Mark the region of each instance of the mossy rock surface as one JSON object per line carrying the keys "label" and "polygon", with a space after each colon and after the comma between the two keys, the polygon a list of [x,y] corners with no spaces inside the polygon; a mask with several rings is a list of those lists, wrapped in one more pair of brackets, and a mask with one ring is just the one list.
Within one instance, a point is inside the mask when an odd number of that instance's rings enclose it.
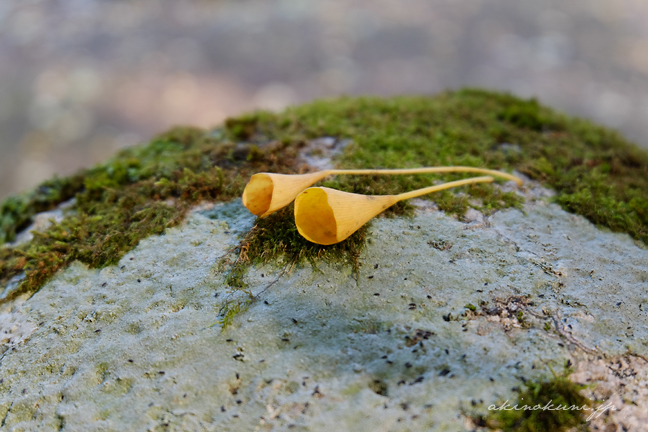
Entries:
{"label": "mossy rock surface", "polygon": [[[29,193],[6,200],[0,207],[0,241],[12,242],[39,214],[66,203],[62,218],[25,240],[0,247],[0,284],[3,288],[1,324],[10,330],[3,346],[0,415],[3,429],[57,428],[67,430],[262,430],[290,428],[312,430],[464,430],[468,427],[501,427],[507,430],[557,430],[582,423],[580,416],[500,418],[486,407],[533,392],[560,392],[563,400],[574,400],[580,390],[561,379],[566,360],[579,366],[597,359],[632,357],[635,362],[648,355],[648,250],[648,155],[612,131],[543,108],[537,102],[478,90],[465,90],[431,97],[366,98],[316,102],[277,114],[262,112],[232,120],[213,132],[181,127],[160,136],[147,145],[124,150],[108,162],[68,178],[51,180]],[[344,168],[400,168],[443,165],[465,165],[515,171],[532,180],[522,193],[506,184],[476,185],[427,197],[435,204],[400,204],[340,244],[324,248],[299,237],[288,208],[260,221],[251,217],[237,200],[251,174],[261,171],[288,173],[306,172],[329,151],[337,152],[331,163]],[[467,175],[336,178],[323,182],[330,187],[365,194],[398,193]],[[630,389],[645,371],[641,363],[624,384]],[[631,414],[613,421],[641,424],[641,415]],[[639,395],[632,402],[647,413],[648,402]],[[550,199],[533,192],[553,190]]]}

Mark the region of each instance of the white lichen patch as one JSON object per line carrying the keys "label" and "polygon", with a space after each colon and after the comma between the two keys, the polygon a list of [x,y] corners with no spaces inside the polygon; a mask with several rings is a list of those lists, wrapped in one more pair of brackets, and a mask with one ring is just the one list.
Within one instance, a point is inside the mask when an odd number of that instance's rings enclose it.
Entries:
{"label": "white lichen patch", "polygon": [[[223,331],[215,322],[224,303],[247,295],[227,287],[217,262],[254,221],[237,201],[192,212],[184,224],[144,240],[115,266],[96,271],[74,263],[17,308],[26,322],[39,324],[30,337],[6,351],[0,362],[0,422],[6,430],[55,430],[78,431],[118,430],[263,431],[275,430],[346,431],[465,430],[467,414],[487,414],[489,404],[517,397],[512,387],[551,376],[549,366],[559,371],[566,360],[593,352],[591,359],[634,353],[648,356],[647,280],[648,254],[625,235],[602,232],[586,221],[540,201],[522,211],[510,210],[494,214],[481,229],[466,230],[467,225],[439,212],[422,211],[412,218],[374,219],[357,282],[348,267],[339,265],[297,266],[264,292]],[[269,265],[251,269],[245,280],[253,293],[260,293],[281,274],[281,268]],[[637,408],[648,412],[644,399],[636,398]]]}
{"label": "white lichen patch", "polygon": [[506,192],[513,192],[524,197],[527,202],[533,202],[540,199],[552,197],[556,195],[555,191],[543,185],[539,181],[531,179],[525,175],[517,171],[513,171],[513,175],[523,180],[523,184],[522,188],[518,187],[516,183],[511,180],[500,185],[496,183],[495,186]]}
{"label": "white lichen patch", "polygon": [[325,170],[334,169],[333,158],[341,154],[343,151],[352,141],[348,139],[338,139],[334,137],[321,137],[307,142],[300,152],[300,156],[301,160],[311,167],[315,168],[318,170]]}

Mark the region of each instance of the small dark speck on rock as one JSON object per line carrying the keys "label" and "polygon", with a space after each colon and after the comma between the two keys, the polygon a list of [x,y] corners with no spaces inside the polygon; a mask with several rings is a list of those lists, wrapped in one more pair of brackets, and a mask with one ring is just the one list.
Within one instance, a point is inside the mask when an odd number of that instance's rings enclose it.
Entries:
{"label": "small dark speck on rock", "polygon": [[412,364],[408,362],[406,364],[405,362],[405,367],[407,368],[411,368],[412,366]]}
{"label": "small dark speck on rock", "polygon": [[430,295],[425,296],[429,299],[432,299],[432,296]]}
{"label": "small dark speck on rock", "polygon": [[238,404],[241,404],[242,402],[242,400],[238,399],[240,400],[236,400],[237,405]]}
{"label": "small dark speck on rock", "polygon": [[616,305],[617,307],[621,305],[622,303],[623,302],[618,302]]}
{"label": "small dark speck on rock", "polygon": [[131,262],[133,259],[134,261],[134,257],[130,257]]}
{"label": "small dark speck on rock", "polygon": [[226,342],[231,342],[234,340],[232,339],[226,339]]}
{"label": "small dark speck on rock", "polygon": [[262,359],[258,362],[261,363],[265,362],[265,359]]}
{"label": "small dark speck on rock", "polygon": [[374,269],[376,269],[380,266],[377,264],[376,264],[374,265]]}
{"label": "small dark speck on rock", "polygon": [[372,275],[367,277],[369,278],[367,279],[372,279],[375,277]]}
{"label": "small dark speck on rock", "polygon": [[292,318],[291,318],[294,324],[298,324],[298,321],[296,319]]}
{"label": "small dark speck on rock", "polygon": [[264,304],[269,305],[269,302],[266,300],[264,300]]}
{"label": "small dark speck on rock", "polygon": [[224,406],[221,406],[221,412],[225,412],[226,410]]}
{"label": "small dark speck on rock", "polygon": [[165,371],[159,371],[158,374],[163,375],[165,374]]}
{"label": "small dark speck on rock", "polygon": [[135,361],[131,359],[128,359],[129,364],[130,363],[133,363]]}
{"label": "small dark speck on rock", "polygon": [[42,326],[44,323],[44,322],[42,322],[38,324],[40,325],[38,326]]}
{"label": "small dark speck on rock", "polygon": [[105,283],[101,283],[103,284],[100,286],[105,287],[107,286],[107,282],[103,282]]}
{"label": "small dark speck on rock", "polygon": [[444,368],[440,373],[439,371],[439,376],[445,376],[449,374],[450,372],[450,370],[446,368]]}
{"label": "small dark speck on rock", "polygon": [[97,333],[101,332],[101,329],[97,329],[96,331],[95,329],[95,333]]}
{"label": "small dark speck on rock", "polygon": [[124,265],[119,268],[122,270],[125,268],[125,265]]}
{"label": "small dark speck on rock", "polygon": [[411,385],[419,383],[423,381],[424,379],[424,377],[422,376],[420,376],[417,378],[413,381],[412,381]]}
{"label": "small dark speck on rock", "polygon": [[380,293],[374,293],[374,296],[380,296]]}
{"label": "small dark speck on rock", "polygon": [[138,277],[137,282],[140,283],[141,283],[141,281]]}
{"label": "small dark speck on rock", "polygon": [[285,342],[288,342],[291,341],[287,338],[282,338],[281,340]]}
{"label": "small dark speck on rock", "polygon": [[264,277],[264,274],[262,272],[261,277]]}

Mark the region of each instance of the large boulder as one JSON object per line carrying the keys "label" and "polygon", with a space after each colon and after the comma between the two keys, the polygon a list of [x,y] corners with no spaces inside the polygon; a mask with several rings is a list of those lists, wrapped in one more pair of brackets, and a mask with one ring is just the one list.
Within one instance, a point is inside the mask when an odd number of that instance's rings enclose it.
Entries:
{"label": "large boulder", "polygon": [[[4,245],[4,301],[1,305],[0,412],[2,430],[160,430],[258,431],[281,430],[344,431],[469,430],[486,427],[525,428],[507,425],[493,408],[518,401],[527,388],[557,381],[591,401],[588,426],[600,430],[613,425],[636,431],[648,430],[648,251],[644,246],[641,213],[629,216],[636,228],[625,232],[613,223],[593,225],[591,215],[569,213],[564,184],[550,184],[551,174],[536,176],[542,183],[524,176],[534,174],[524,157],[524,142],[497,146],[501,168],[520,168],[526,181],[521,191],[508,182],[488,190],[470,189],[434,202],[420,200],[403,215],[376,218],[349,246],[360,244],[351,259],[342,249],[323,249],[305,259],[290,248],[305,247],[291,239],[253,254],[264,222],[287,217],[286,212],[257,221],[228,188],[201,174],[165,177],[153,172],[154,182],[142,177],[114,185],[113,191],[137,185],[150,201],[137,202],[122,232],[130,228],[143,235],[118,249],[104,262],[90,258],[108,250],[109,238],[86,254],[89,240],[65,224],[80,223],[92,199],[92,182],[86,180],[62,222],[54,220],[31,240]],[[363,155],[363,144],[354,133],[312,136],[295,127],[309,119],[294,113],[276,121],[296,121],[288,129],[302,144],[280,148],[290,153],[286,167],[295,171],[301,158],[324,158],[337,142],[349,146],[331,161],[338,164]],[[267,128],[254,148],[254,121],[231,121],[224,132],[241,141],[227,148],[229,163],[254,173],[255,161],[278,157]],[[38,278],[53,261],[29,267],[29,257],[41,257],[29,245],[56,248],[73,234],[82,246],[68,243],[69,258],[61,251],[50,276]],[[162,211],[177,210],[151,232],[141,229],[144,219],[133,218],[154,204]],[[535,430],[557,430],[584,421],[575,413],[552,429],[540,418]],[[361,184],[332,183],[342,188],[371,191],[376,178]],[[535,124],[515,126],[535,134],[549,133]],[[409,151],[396,145],[380,148],[392,155]],[[294,236],[294,230],[274,232],[275,238]],[[405,120],[409,117],[406,103],[397,101]],[[202,192],[194,196],[182,188],[189,184]],[[478,93],[489,103],[502,96]],[[356,126],[371,135],[372,123]],[[104,205],[123,205],[118,197]],[[217,177],[231,169],[224,163]],[[248,179],[236,179],[239,188]]]}

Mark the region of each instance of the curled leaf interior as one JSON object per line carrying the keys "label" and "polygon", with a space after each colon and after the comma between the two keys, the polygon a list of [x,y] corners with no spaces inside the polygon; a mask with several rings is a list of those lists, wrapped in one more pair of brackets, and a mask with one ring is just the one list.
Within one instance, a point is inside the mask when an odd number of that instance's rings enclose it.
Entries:
{"label": "curled leaf interior", "polygon": [[423,195],[454,187],[476,183],[492,182],[495,178],[488,176],[483,176],[445,183],[397,195],[374,196],[350,193],[324,187],[309,188],[298,195],[295,201],[295,222],[299,233],[308,240],[314,243],[325,245],[335,244],[346,239],[372,218],[399,201]]}

